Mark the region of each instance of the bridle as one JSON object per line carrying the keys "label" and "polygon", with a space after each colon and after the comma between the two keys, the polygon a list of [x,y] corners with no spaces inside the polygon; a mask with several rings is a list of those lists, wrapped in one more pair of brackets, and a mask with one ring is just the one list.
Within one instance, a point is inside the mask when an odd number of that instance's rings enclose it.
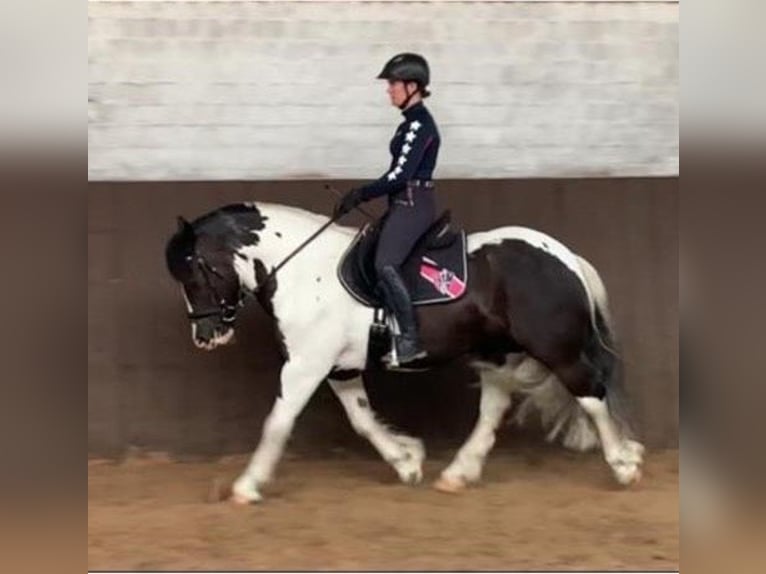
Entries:
{"label": "bridle", "polygon": [[188,317],[192,320],[198,320],[210,317],[218,317],[225,325],[232,325],[235,321],[237,308],[242,305],[244,301],[244,296],[240,288],[238,302],[234,305],[229,304],[224,297],[220,295],[211,278],[211,274],[223,280],[223,275],[212,265],[198,254],[188,256],[188,259],[193,261],[200,269],[206,285],[213,298],[218,306],[217,308],[211,307],[205,309],[189,312]]}

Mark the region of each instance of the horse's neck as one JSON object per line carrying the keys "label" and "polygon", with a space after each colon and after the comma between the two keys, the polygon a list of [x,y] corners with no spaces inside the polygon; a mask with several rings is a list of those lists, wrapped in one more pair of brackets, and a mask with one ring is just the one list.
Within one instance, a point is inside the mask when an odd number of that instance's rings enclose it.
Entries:
{"label": "horse's neck", "polygon": [[[243,247],[239,254],[248,258],[246,267],[240,266],[245,284],[253,282],[252,271],[254,261],[260,261],[268,271],[277,267],[296,251],[299,247],[327,222],[328,218],[304,210],[273,204],[258,204],[258,209],[264,217],[264,228],[257,231],[258,241],[251,245]],[[312,254],[310,258],[302,257],[291,260],[284,267],[285,273],[292,265],[296,270],[298,267],[335,265],[353,237],[354,230],[331,225],[300,251],[302,255]]]}
{"label": "horse's neck", "polygon": [[[297,249],[323,226],[330,218],[298,208],[273,204],[263,204],[259,206],[266,220],[264,229],[261,233],[261,242],[259,249],[264,264],[268,266],[275,266]],[[331,225],[303,249],[312,250],[313,245],[324,245],[330,240],[341,240],[346,234],[342,233],[337,227]]]}

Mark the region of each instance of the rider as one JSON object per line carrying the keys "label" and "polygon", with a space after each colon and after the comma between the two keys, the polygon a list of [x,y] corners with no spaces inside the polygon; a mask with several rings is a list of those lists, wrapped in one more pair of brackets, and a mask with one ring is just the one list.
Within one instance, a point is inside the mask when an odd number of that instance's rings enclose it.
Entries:
{"label": "rider", "polygon": [[399,363],[404,364],[424,358],[427,353],[420,347],[416,318],[408,290],[399,270],[417,241],[435,220],[436,208],[432,178],[440,145],[440,137],[435,121],[422,101],[431,94],[427,89],[430,78],[428,62],[420,55],[412,53],[401,53],[389,60],[376,78],[388,80],[387,91],[392,104],[401,110],[405,120],[399,125],[389,146],[392,158],[388,171],[376,181],[350,191],[336,204],[335,215],[339,216],[350,211],[363,202],[384,195],[388,195],[388,210],[385,215],[375,258],[375,268],[385,303],[395,316],[400,329],[400,335],[396,337],[396,347]]}

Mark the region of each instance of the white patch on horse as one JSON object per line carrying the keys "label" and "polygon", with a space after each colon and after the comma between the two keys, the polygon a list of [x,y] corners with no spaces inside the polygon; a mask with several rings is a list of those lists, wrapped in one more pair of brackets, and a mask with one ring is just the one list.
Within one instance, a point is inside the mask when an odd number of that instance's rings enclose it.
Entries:
{"label": "white patch on horse", "polygon": [[191,304],[186,293],[185,289],[183,285],[181,285],[181,289],[182,295],[184,301],[188,312],[190,313],[194,312]]}
{"label": "white patch on horse", "polygon": [[257,288],[257,282],[254,262],[251,258],[247,256],[247,250],[252,246],[244,246],[236,252],[239,256],[235,255],[233,261],[233,266],[240,280],[240,285],[248,290],[252,291]]}
{"label": "white patch on horse", "polygon": [[[189,314],[193,313],[193,308],[189,300],[184,287],[182,283],[181,288],[182,296]],[[191,323],[192,337],[193,341],[197,340],[196,333],[197,335],[197,327],[196,322],[192,321]]]}
{"label": "white patch on horse", "polygon": [[[328,353],[337,357],[337,367],[347,369],[363,368],[366,363],[368,336],[373,310],[356,302],[339,281],[314,281],[305,279],[335,272],[341,257],[355,236],[355,229],[333,224],[291,259],[275,276],[277,287],[271,302],[290,357],[299,349],[306,353]],[[243,285],[250,290],[258,288],[254,261],[260,261],[268,273],[283,261],[306,239],[327,221],[327,217],[291,207],[259,202],[257,208],[266,219],[265,228],[257,233],[258,240],[239,249],[233,263]],[[323,305],[316,305],[316,296],[321,298]],[[277,238],[273,231],[280,231],[283,238]]]}
{"label": "white patch on horse", "polygon": [[626,485],[636,482],[641,479],[641,468],[643,461],[644,447],[640,443],[623,437],[617,429],[605,401],[594,397],[578,397],[577,401],[583,409],[591,418],[599,434],[605,460],[611,467],[616,480],[621,484]]}

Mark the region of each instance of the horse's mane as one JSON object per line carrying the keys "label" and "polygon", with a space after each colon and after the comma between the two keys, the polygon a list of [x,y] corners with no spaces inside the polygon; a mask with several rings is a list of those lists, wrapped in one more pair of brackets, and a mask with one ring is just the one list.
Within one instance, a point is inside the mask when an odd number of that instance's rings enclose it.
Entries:
{"label": "horse's mane", "polygon": [[[268,202],[240,202],[225,205],[203,214],[192,221],[193,235],[178,232],[169,240],[167,248],[168,266],[178,274],[185,265],[184,260],[194,249],[196,238],[202,235],[224,236],[235,244],[247,242],[251,232],[257,232],[267,226],[269,218],[275,214],[318,227],[328,222],[328,216],[298,207]],[[355,228],[336,224],[330,227],[333,231],[352,237],[359,231]]]}
{"label": "horse's mane", "polygon": [[225,220],[227,216],[234,215],[260,214],[262,209],[279,211],[309,219],[312,219],[319,223],[323,223],[327,221],[328,217],[299,207],[267,202],[241,202],[222,206],[200,216],[195,219],[192,223],[195,228],[200,230],[205,227],[221,220]]}
{"label": "horse's mane", "polygon": [[225,205],[203,214],[192,221],[193,228],[198,231],[203,231],[210,227],[227,220],[227,216],[233,215],[252,214],[257,214],[257,207],[255,203],[236,203]]}

